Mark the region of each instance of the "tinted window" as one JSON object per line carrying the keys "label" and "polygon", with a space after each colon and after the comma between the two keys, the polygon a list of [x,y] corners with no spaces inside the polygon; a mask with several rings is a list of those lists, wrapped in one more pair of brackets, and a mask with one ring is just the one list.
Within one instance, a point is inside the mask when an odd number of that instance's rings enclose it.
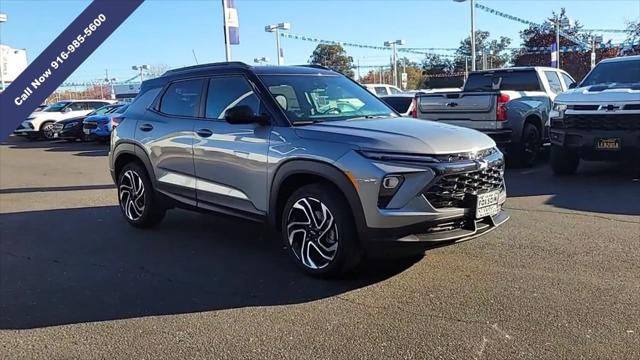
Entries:
{"label": "tinted window", "polygon": [[536,72],[534,71],[514,71],[510,72],[478,73],[470,74],[464,87],[464,91],[484,91],[501,90],[524,91],[540,91],[541,89]]}
{"label": "tinted window", "polygon": [[160,111],[166,114],[181,116],[186,116],[193,117],[198,116],[200,99],[204,80],[199,79],[180,81],[172,83],[162,97],[160,105]]}
{"label": "tinted window", "polygon": [[410,106],[413,99],[413,97],[407,97],[404,96],[400,97],[387,97],[383,98],[384,103],[385,102],[397,111],[397,112],[402,113],[406,113],[409,109]]}
{"label": "tinted window", "polygon": [[582,82],[580,86],[585,86],[611,84],[629,84],[640,83],[640,60],[629,60],[625,61],[600,63],[592,70]]}
{"label": "tinted window", "polygon": [[386,95],[388,95],[387,89],[384,87],[375,87],[374,89],[376,94],[379,96]]}
{"label": "tinted window", "polygon": [[59,102],[55,103],[45,109],[46,112],[57,112],[61,111],[71,103],[68,102]]}
{"label": "tinted window", "polygon": [[241,76],[229,76],[225,77],[215,77],[210,79],[206,104],[206,118],[223,119],[227,110],[233,107],[241,105],[247,105],[253,110],[254,114],[260,114],[260,102],[257,96],[254,94],[253,89],[245,79]]}
{"label": "tinted window", "polygon": [[80,102],[76,102],[69,105],[69,108],[73,111],[80,111],[85,110],[87,109],[86,104],[87,103]]}
{"label": "tinted window", "polygon": [[553,71],[545,71],[544,73],[549,83],[550,88],[553,93],[557,94],[562,92],[563,90],[562,85],[560,81],[560,79],[557,73]]}
{"label": "tinted window", "polygon": [[389,89],[390,89],[391,94],[398,94],[402,93],[402,91],[394,87],[390,87]]}
{"label": "tinted window", "polygon": [[575,80],[570,77],[569,75],[562,73],[561,74],[561,75],[565,83],[566,88],[570,88],[568,87],[573,83],[575,83]]}

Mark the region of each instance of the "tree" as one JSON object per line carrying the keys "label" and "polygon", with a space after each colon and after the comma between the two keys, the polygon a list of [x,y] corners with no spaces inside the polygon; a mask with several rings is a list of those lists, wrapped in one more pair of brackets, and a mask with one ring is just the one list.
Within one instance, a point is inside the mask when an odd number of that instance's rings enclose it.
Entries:
{"label": "tree", "polygon": [[422,62],[422,83],[420,88],[432,88],[455,87],[461,86],[463,80],[463,76],[457,76],[454,72],[454,64],[452,60],[436,54],[430,54],[425,56]]}
{"label": "tree", "polygon": [[631,21],[627,23],[627,37],[625,43],[626,45],[622,51],[624,55],[640,55],[640,20],[635,22]]}
{"label": "tree", "polygon": [[310,56],[309,63],[328,67],[350,77],[354,77],[353,64],[353,58],[349,56],[341,45],[319,44]]}
{"label": "tree", "polygon": [[[511,39],[507,37],[502,36],[498,39],[490,40],[490,33],[487,31],[478,30],[475,35],[476,59],[476,69],[482,69],[485,60],[488,68],[499,68],[507,66],[511,61],[511,55],[508,51],[508,48],[511,43]],[[461,42],[455,56],[454,67],[455,71],[461,72],[465,71],[465,61],[468,61],[468,67],[470,71],[471,67],[471,41],[469,36]]]}
{"label": "tree", "polygon": [[166,72],[168,69],[169,71],[169,66],[166,64],[157,64],[153,65],[150,65],[149,68],[145,74],[145,78],[155,78],[160,76]]}
{"label": "tree", "polygon": [[[553,12],[551,17],[545,21],[542,27],[532,25],[528,28],[520,32],[522,43],[521,48],[513,52],[514,65],[519,66],[550,66],[550,50],[541,53],[530,51],[530,49],[539,47],[550,48],[552,44],[555,44],[556,39],[555,28],[553,23],[557,18],[561,21],[568,18],[565,10],[563,7],[559,14]],[[561,68],[569,73],[574,79],[579,80],[583,78],[590,69],[590,48],[583,51],[574,51],[561,53]],[[562,31],[571,37],[571,40],[564,36],[560,35],[560,47],[573,46],[580,45],[575,40],[585,43],[589,43],[590,34],[582,33],[582,25],[577,21]],[[610,57],[615,57],[618,51],[614,48],[604,48],[596,50],[596,61]]]}

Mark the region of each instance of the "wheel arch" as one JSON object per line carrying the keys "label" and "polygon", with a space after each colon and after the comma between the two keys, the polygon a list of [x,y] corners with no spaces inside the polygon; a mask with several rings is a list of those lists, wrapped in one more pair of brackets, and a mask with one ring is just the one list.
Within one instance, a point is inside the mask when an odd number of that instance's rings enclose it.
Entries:
{"label": "wheel arch", "polygon": [[279,230],[281,223],[281,213],[288,197],[293,191],[303,185],[316,182],[324,182],[332,185],[342,194],[350,207],[358,234],[361,239],[366,233],[366,224],[362,207],[359,196],[351,180],[339,169],[335,166],[321,161],[313,160],[290,160],[279,166],[274,175],[269,194],[269,206],[268,219],[269,223],[274,229]]}
{"label": "wheel arch", "polygon": [[112,152],[112,166],[114,177],[114,182],[116,182],[120,171],[128,162],[136,162],[143,165],[152,183],[155,188],[156,182],[155,174],[150,160],[144,151],[139,145],[133,143],[125,142],[117,145]]}

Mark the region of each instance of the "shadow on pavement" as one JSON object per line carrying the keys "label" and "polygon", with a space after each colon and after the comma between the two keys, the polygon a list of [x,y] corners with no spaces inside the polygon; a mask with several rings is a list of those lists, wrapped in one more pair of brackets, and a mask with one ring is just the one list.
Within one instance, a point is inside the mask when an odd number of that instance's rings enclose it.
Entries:
{"label": "shadow on pavement", "polygon": [[589,162],[583,161],[575,175],[569,176],[554,176],[548,164],[543,164],[531,169],[507,169],[506,174],[507,191],[509,197],[521,197],[547,195],[551,196],[545,203],[556,207],[574,210],[624,215],[640,215],[640,182],[635,168],[627,163]]}
{"label": "shadow on pavement", "polygon": [[410,261],[378,264],[370,263],[346,279],[330,281],[309,278],[298,270],[275,241],[264,239],[262,226],[233,219],[195,214],[177,210],[169,212],[164,222],[152,230],[133,229],[122,218],[117,207],[87,208],[0,214],[0,329],[20,329],[158,315],[177,314],[255,306],[264,306],[303,303],[339,294],[384,280],[405,270],[414,264]]}
{"label": "shadow on pavement", "polygon": [[17,136],[12,136],[0,144],[13,149],[43,149],[44,151],[55,152],[76,152],[75,156],[108,156],[109,144],[107,144],[96,142],[81,142],[79,141],[71,142],[64,140],[55,140],[51,141],[41,140],[30,140]]}

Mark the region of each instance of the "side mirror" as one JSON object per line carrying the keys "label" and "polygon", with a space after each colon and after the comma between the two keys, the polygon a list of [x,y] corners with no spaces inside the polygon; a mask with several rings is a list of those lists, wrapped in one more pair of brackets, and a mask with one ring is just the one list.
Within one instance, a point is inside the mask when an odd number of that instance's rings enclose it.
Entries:
{"label": "side mirror", "polygon": [[64,108],[62,112],[65,113],[71,112],[73,110],[69,107],[65,107],[67,108]]}
{"label": "side mirror", "polygon": [[260,125],[266,125],[268,122],[268,118],[263,115],[256,115],[250,107],[246,105],[239,105],[228,109],[225,113],[225,121],[231,124],[247,124],[256,123]]}
{"label": "side mirror", "polygon": [[571,89],[577,88],[578,84],[575,82],[574,82],[570,84],[568,88]]}

